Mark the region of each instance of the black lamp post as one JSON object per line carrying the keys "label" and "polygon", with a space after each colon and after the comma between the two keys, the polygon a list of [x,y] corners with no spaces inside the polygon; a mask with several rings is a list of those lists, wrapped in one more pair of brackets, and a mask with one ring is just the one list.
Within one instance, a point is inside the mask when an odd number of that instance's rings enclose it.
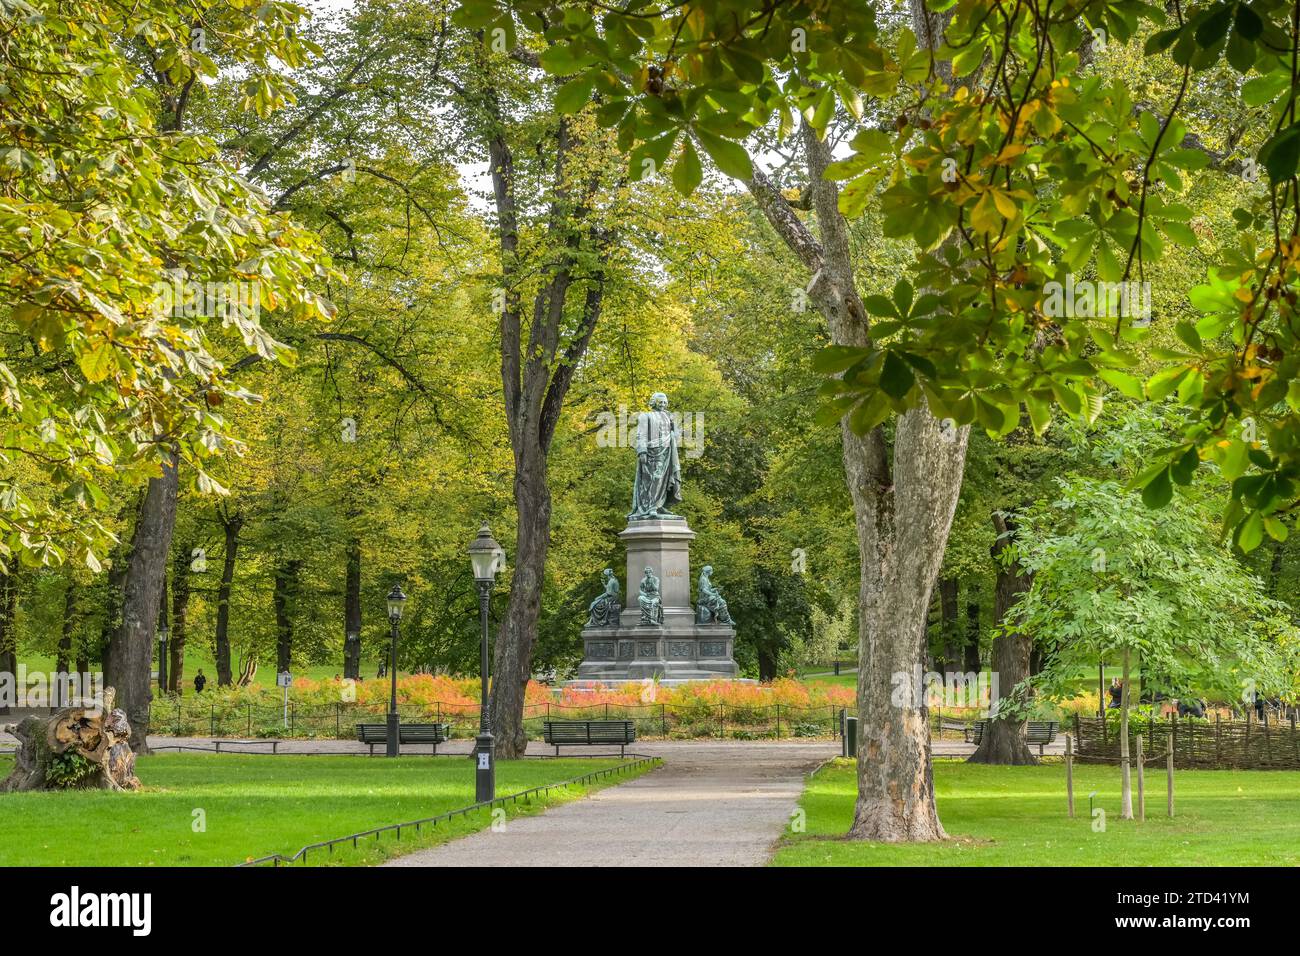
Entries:
{"label": "black lamp post", "polygon": [[399,717],[397,707],[397,652],[399,627],[404,605],[407,599],[399,584],[394,584],[387,597],[387,606],[391,629],[391,649],[389,666],[391,681],[390,705],[387,717],[387,731],[386,754],[389,758],[399,756]]}
{"label": "black lamp post", "polygon": [[479,594],[481,630],[481,689],[480,728],[476,740],[476,802],[487,802],[495,798],[494,740],[490,731],[488,713],[489,661],[488,653],[489,601],[496,573],[504,562],[504,551],[492,536],[488,525],[485,521],[468,549]]}
{"label": "black lamp post", "polygon": [[161,624],[157,629],[157,634],[159,649],[158,682],[160,694],[165,694],[167,690],[167,652],[169,633],[169,627],[165,624]]}

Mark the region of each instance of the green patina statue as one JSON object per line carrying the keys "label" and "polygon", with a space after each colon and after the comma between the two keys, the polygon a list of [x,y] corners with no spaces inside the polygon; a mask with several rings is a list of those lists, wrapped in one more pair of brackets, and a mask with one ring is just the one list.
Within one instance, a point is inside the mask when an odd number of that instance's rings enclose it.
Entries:
{"label": "green patina statue", "polygon": [[734,623],[729,614],[727,603],[711,580],[712,566],[706,565],[702,570],[698,579],[697,610],[696,619],[698,624],[714,624],[733,625]]}
{"label": "green patina statue", "polygon": [[663,392],[655,392],[650,399],[650,410],[638,415],[636,436],[637,468],[634,482],[632,511],[627,515],[630,520],[673,518],[679,517],[667,510],[667,506],[681,502],[681,479],[678,428],[668,409],[668,398]]}
{"label": "green patina statue", "polygon": [[644,576],[639,586],[638,602],[641,613],[640,625],[653,626],[659,626],[663,624],[663,611],[658,578],[653,572],[652,567],[646,567]]}
{"label": "green patina statue", "polygon": [[603,593],[589,605],[589,617],[586,627],[617,627],[622,606],[620,601],[621,593],[619,583],[612,569],[608,568],[602,572],[604,588]]}

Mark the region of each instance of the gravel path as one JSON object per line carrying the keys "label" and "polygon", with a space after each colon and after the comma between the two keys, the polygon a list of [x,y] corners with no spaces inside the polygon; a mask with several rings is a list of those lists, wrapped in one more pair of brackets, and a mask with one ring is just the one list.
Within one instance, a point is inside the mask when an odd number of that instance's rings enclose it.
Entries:
{"label": "gravel path", "polygon": [[637,742],[636,753],[663,756],[665,765],[636,779],[532,816],[510,819],[501,832],[486,831],[390,861],[385,866],[756,866],[766,864],[801,795],[806,774],[838,751],[838,744],[782,742]]}

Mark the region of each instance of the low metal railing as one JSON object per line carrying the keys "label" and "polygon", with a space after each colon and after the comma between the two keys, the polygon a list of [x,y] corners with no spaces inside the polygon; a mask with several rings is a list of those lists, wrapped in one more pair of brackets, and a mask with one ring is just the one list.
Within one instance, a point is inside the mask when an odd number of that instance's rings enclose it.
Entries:
{"label": "low metal railing", "polygon": [[383,833],[395,831],[396,839],[400,841],[402,829],[414,827],[418,835],[424,826],[432,826],[481,810],[518,802],[536,795],[545,795],[554,790],[581,785],[616,774],[626,773],[647,765],[655,766],[662,763],[662,758],[644,755],[633,755],[635,759],[614,767],[591,772],[566,780],[539,786],[419,820],[387,825],[304,846],[291,856],[286,857],[278,853],[236,864],[240,867],[270,864],[278,866],[307,860],[310,851],[326,849],[332,856],[334,845],[351,842],[355,850],[361,839],[373,836],[377,843]]}

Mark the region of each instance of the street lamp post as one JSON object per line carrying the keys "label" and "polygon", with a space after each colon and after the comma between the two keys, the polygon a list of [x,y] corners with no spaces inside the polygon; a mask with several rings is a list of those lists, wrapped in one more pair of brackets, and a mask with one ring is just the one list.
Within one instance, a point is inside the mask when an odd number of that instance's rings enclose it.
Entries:
{"label": "street lamp post", "polygon": [[406,597],[399,584],[394,584],[387,597],[388,614],[391,628],[391,646],[389,666],[391,680],[390,702],[387,717],[387,731],[386,754],[389,758],[399,756],[399,717],[397,707],[397,654],[399,626]]}
{"label": "street lamp post", "polygon": [[504,562],[504,551],[492,536],[488,525],[485,521],[468,550],[479,595],[481,632],[481,696],[479,733],[476,738],[476,802],[483,803],[495,798],[495,773],[494,740],[490,730],[488,712],[489,664],[488,638],[489,634],[489,604],[496,573]]}
{"label": "street lamp post", "polygon": [[165,623],[158,627],[157,632],[159,651],[158,682],[160,694],[167,693],[167,659],[169,628]]}

